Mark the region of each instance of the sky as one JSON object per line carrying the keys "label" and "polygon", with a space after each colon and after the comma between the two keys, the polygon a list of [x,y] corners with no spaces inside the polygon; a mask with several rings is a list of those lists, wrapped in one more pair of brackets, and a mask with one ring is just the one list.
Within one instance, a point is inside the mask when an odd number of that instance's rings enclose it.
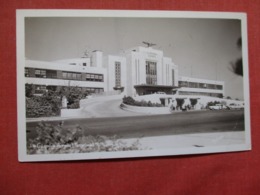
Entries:
{"label": "sky", "polygon": [[76,18],[68,17],[34,17],[25,19],[25,58],[33,60],[52,61],[56,60],[83,57],[85,51],[101,50],[106,55],[121,55],[130,48],[138,46],[146,46],[141,43],[144,41],[155,43],[154,49],[158,49],[164,51],[164,56],[172,58],[173,62],[179,67],[179,75],[184,76],[206,79],[225,81],[225,96],[229,96],[235,98],[243,99],[243,78],[234,74],[231,70],[231,63],[242,56],[241,50],[237,46],[237,41],[241,35],[241,31],[240,20],[222,19],[199,19],[177,18],[109,18],[87,17]]}

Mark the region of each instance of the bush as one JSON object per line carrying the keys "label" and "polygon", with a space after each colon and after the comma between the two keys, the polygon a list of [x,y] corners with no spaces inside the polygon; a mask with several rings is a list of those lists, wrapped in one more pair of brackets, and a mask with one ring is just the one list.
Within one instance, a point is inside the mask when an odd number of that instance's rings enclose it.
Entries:
{"label": "bush", "polygon": [[181,98],[176,98],[177,105],[176,108],[177,110],[182,109],[183,103],[184,105],[185,100]]}
{"label": "bush", "polygon": [[30,98],[26,98],[26,117],[41,117],[54,116],[58,116],[60,113],[61,102],[60,98],[56,96],[52,97],[44,95],[42,96],[33,96]]}
{"label": "bush", "polygon": [[141,145],[139,139],[131,143],[127,143],[123,141],[116,135],[111,136],[99,135],[94,136],[92,135],[87,135],[87,131],[83,129],[78,125],[71,129],[67,129],[61,125],[54,125],[43,122],[40,122],[36,128],[37,133],[37,137],[33,139],[29,139],[27,142],[27,154],[44,154],[80,153],[97,152],[114,151],[118,151],[141,150]]}
{"label": "bush", "polygon": [[80,108],[80,100],[86,97],[89,94],[85,91],[84,91],[79,87],[62,87],[58,93],[59,93],[59,96],[63,97],[64,95],[67,99],[68,103],[68,109],[75,109]]}
{"label": "bush", "polygon": [[148,101],[148,102],[144,100],[138,101],[134,100],[131,96],[126,97],[126,95],[123,99],[123,103],[129,105],[135,106],[146,107],[161,107],[164,105],[157,103],[153,103],[150,101]]}
{"label": "bush", "polygon": [[129,105],[135,105],[135,100],[130,96],[126,97],[125,95],[123,98],[123,103]]}
{"label": "bush", "polygon": [[80,108],[80,100],[86,97],[88,93],[81,90],[81,88],[77,87],[63,87],[59,90],[51,86],[48,86],[48,90],[43,94],[40,96],[34,96],[32,92],[33,90],[33,85],[31,84],[26,84],[26,117],[45,117],[56,116],[60,115],[61,105],[61,100],[63,96],[66,96],[68,103],[68,109],[75,109]]}

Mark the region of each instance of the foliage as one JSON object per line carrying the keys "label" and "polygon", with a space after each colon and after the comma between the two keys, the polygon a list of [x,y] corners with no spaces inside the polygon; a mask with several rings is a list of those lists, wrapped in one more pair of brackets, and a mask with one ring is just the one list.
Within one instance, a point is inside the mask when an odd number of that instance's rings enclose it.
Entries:
{"label": "foliage", "polygon": [[25,96],[28,97],[32,97],[33,95],[33,84],[25,84]]}
{"label": "foliage", "polygon": [[129,105],[135,106],[146,107],[162,107],[163,105],[159,103],[153,103],[150,101],[148,101],[148,102],[144,100],[138,101],[134,100],[131,96],[125,97],[127,96],[123,97],[123,103]]}
{"label": "foliage", "polygon": [[243,63],[242,58],[237,59],[235,62],[231,62],[231,67],[233,72],[238,75],[241,76],[243,76]]}
{"label": "foliage", "polygon": [[183,104],[184,104],[185,100],[181,98],[176,98],[177,106],[176,105],[177,110],[182,108]]}
{"label": "foliage", "polygon": [[30,98],[26,98],[26,117],[41,117],[52,116],[56,116],[60,114],[61,101],[59,97],[58,96],[54,96],[50,94],[45,94],[42,96],[33,96]]}
{"label": "foliage", "polygon": [[192,107],[193,107],[197,104],[198,100],[193,98],[190,98],[190,102]]}
{"label": "foliage", "polygon": [[125,95],[123,98],[123,103],[129,105],[135,105],[135,100],[130,96],[126,97]]}
{"label": "foliage", "polygon": [[68,103],[68,109],[76,109],[80,107],[80,103],[79,103],[81,99],[85,98],[88,94],[87,92],[81,91],[83,90],[79,87],[62,87],[59,92],[58,92],[61,97],[64,96],[66,96]]}
{"label": "foliage", "polygon": [[68,108],[71,109],[76,109],[80,107],[80,100],[86,97],[89,93],[82,91],[82,89],[78,87],[61,87],[60,90],[57,90],[56,87],[50,86],[47,87],[48,90],[43,94],[39,96],[34,96],[33,93],[33,85],[31,84],[26,84],[25,87],[27,100],[26,98],[26,117],[44,117],[57,116],[60,114],[61,104],[61,100],[63,96],[67,96],[66,97],[68,101]]}
{"label": "foliage", "polygon": [[36,128],[37,133],[37,137],[33,139],[29,139],[27,142],[27,154],[51,154],[60,153],[58,154],[67,153],[81,153],[96,152],[115,151],[119,151],[140,150],[141,145],[139,139],[131,143],[123,142],[119,137],[115,135],[111,136],[99,135],[94,136],[92,135],[88,135],[86,129],[81,129],[83,128],[78,125],[71,129],[67,129],[61,125],[54,125],[43,122],[40,122]]}
{"label": "foliage", "polygon": [[[236,61],[235,62],[231,62],[231,68],[232,70],[236,75],[243,76],[243,60],[241,56],[240,58],[236,59]],[[241,51],[242,47],[242,40],[240,36],[239,39],[237,41],[237,46]]]}

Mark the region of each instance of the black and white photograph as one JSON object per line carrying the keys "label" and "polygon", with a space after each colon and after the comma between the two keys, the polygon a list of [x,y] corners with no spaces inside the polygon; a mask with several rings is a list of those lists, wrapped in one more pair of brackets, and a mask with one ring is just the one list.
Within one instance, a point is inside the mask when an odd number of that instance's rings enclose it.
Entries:
{"label": "black and white photograph", "polygon": [[247,22],[245,13],[209,12],[141,11],[113,10],[17,10],[17,89],[19,161],[47,161],[147,157],[230,152],[251,150],[249,87],[247,45]]}

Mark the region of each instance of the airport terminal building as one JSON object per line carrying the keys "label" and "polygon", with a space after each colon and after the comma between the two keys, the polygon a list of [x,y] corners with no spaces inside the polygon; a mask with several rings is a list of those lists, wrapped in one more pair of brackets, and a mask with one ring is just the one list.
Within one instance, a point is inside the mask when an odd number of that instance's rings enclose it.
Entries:
{"label": "airport terminal building", "polygon": [[82,58],[74,59],[61,60],[50,62],[44,61],[26,60],[25,65],[25,80],[26,84],[33,84],[34,94],[41,94],[49,88],[58,89],[63,86],[65,87],[72,86],[79,87],[83,90],[93,94],[107,95],[123,93],[124,95],[131,96],[143,95],[157,93],[161,93],[183,95],[195,95],[200,96],[223,97],[225,92],[225,86],[223,81],[207,80],[199,78],[184,77],[179,74],[178,67],[170,57],[165,57],[163,51],[155,49],[151,47],[140,47],[128,49],[123,55],[105,55],[100,51],[94,51],[88,56]]}

